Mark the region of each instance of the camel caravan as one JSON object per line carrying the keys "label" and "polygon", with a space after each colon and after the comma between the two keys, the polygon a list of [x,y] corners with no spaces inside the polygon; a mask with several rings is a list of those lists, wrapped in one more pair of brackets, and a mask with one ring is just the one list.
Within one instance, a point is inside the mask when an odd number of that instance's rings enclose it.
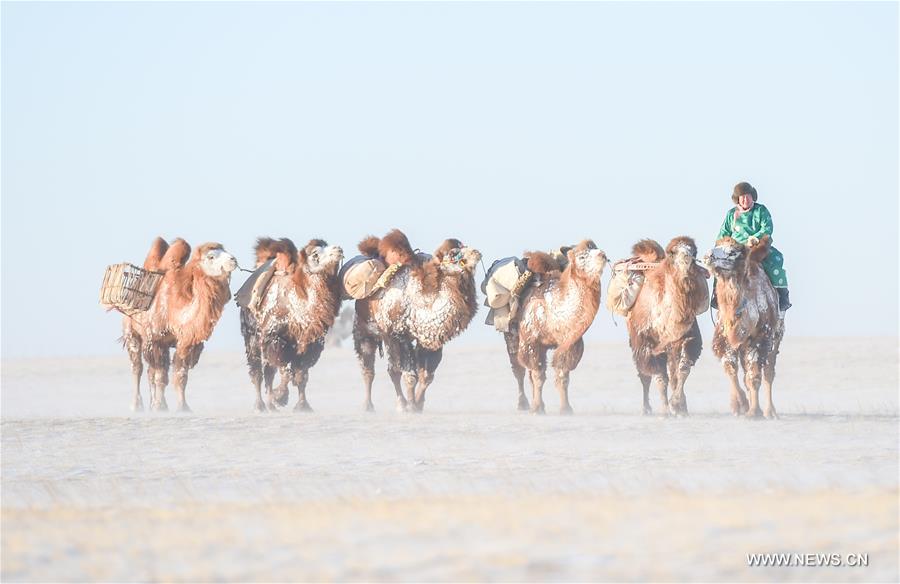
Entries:
{"label": "camel caravan", "polygon": [[[255,391],[254,411],[275,412],[289,405],[291,384],[297,391],[296,412],[312,412],[306,393],[312,367],[319,361],[344,301],[353,302],[352,339],[363,377],[364,410],[374,412],[372,393],[376,356],[384,355],[399,411],[421,413],[447,343],[467,330],[479,307],[475,270],[481,265],[484,276],[479,286],[488,312],[485,322],[501,333],[517,385],[517,409],[543,415],[549,353],[561,415],[574,412],[569,399],[570,376],[585,355],[584,335],[593,322],[601,306],[601,279],[610,261],[591,239],[546,251],[531,251],[497,260],[485,271],[480,251],[452,237],[445,240],[430,254],[420,251],[396,228],[382,237],[366,236],[358,245],[359,254],[345,261],[343,249],[316,238],[299,248],[288,238],[259,237],[253,249],[256,265],[235,295],[250,379]],[[657,385],[660,415],[687,415],[686,381],[703,348],[697,317],[712,307],[717,310],[711,348],[729,379],[731,412],[738,416],[776,418],[772,387],[788,302],[781,254],[771,246],[771,220],[765,207],[752,213],[757,193],[746,183],[738,183],[733,199],[738,210],[724,224],[737,226],[700,259],[695,241],[686,235],[673,238],[665,248],[651,238],[635,242],[629,257],[613,263],[606,293],[606,309],[625,318],[635,369],[643,392],[641,413],[651,415],[650,385]],[[101,305],[123,313],[121,341],[129,356],[133,377],[132,410],[142,411],[141,379],[146,365],[151,411],[168,410],[165,394],[172,366],[178,411],[187,411],[186,382],[231,297],[231,275],[239,268],[237,260],[218,243],[205,243],[193,250],[186,240],[155,238],[142,267],[124,263],[108,266],[101,289]],[[761,232],[753,231],[756,215],[763,218]],[[765,409],[760,407],[760,385],[766,389]],[[526,372],[531,391],[530,402],[525,390]],[[714,277],[712,297],[707,283]],[[738,378],[744,371],[744,390]]]}

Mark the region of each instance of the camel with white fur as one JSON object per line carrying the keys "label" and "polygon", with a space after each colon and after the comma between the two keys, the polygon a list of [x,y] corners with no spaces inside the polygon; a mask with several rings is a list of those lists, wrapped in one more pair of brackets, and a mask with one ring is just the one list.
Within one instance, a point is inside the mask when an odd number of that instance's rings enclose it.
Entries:
{"label": "camel with white fur", "polygon": [[[242,308],[241,328],[244,339],[250,375],[256,391],[255,410],[262,412],[286,405],[289,393],[289,385],[292,381],[299,393],[295,411],[312,411],[306,396],[309,371],[318,361],[324,348],[326,335],[333,324],[340,308],[341,298],[337,273],[344,255],[340,247],[330,246],[323,240],[313,239],[299,251],[290,239],[274,240],[260,237],[255,248],[258,266],[270,259],[274,259],[274,274],[256,307]],[[280,373],[280,384],[273,390],[274,373]],[[266,402],[262,399],[261,388],[264,379],[266,387]]]}
{"label": "camel with white fur", "polygon": [[[399,409],[414,412],[423,411],[426,391],[433,381],[435,372],[442,358],[442,347],[467,327],[478,308],[473,272],[482,255],[476,249],[465,246],[457,239],[446,239],[430,257],[415,253],[405,235],[397,229],[382,238],[368,237],[361,242],[359,248],[363,255],[380,258],[387,264],[401,266],[386,286],[368,298],[356,301],[356,316],[353,330],[354,346],[362,367],[366,394],[364,406],[367,411],[374,411],[371,395],[375,355],[385,347],[387,351],[388,373],[394,385]],[[402,394],[405,385],[406,397]]]}
{"label": "camel with white fur", "polygon": [[518,410],[530,409],[524,390],[524,378],[527,369],[531,381],[533,392],[530,408],[532,413],[544,414],[545,406],[542,397],[543,386],[546,380],[547,352],[554,348],[552,363],[556,377],[556,386],[560,396],[560,414],[572,414],[572,409],[568,398],[569,374],[580,362],[584,349],[583,336],[593,321],[599,308],[601,288],[600,279],[608,260],[604,252],[596,248],[593,241],[585,240],[567,251],[567,265],[560,273],[558,261],[544,252],[526,252],[529,271],[537,275],[523,292],[517,315],[510,323],[510,330],[504,334],[511,366],[518,385]]}
{"label": "camel with white fur", "polygon": [[[649,391],[651,379],[655,379],[660,395],[662,413],[687,414],[687,402],[683,387],[702,350],[702,340],[696,316],[708,307],[709,298],[706,280],[708,275],[704,269],[696,264],[697,247],[693,239],[683,236],[672,239],[665,250],[655,241],[647,239],[639,242],[632,248],[632,255],[642,262],[660,262],[658,266],[645,272],[644,282],[627,318],[629,341],[633,354],[633,358],[643,390],[643,414],[650,414]],[[672,390],[670,399],[668,393],[670,386]]]}
{"label": "camel with white fur", "polygon": [[[755,246],[747,247],[728,237],[718,240],[715,247],[704,259],[717,279],[715,290],[719,311],[713,339],[713,352],[721,361],[731,384],[731,408],[734,415],[744,414],[748,417],[758,417],[763,414],[759,404],[760,383],[766,388],[767,400],[764,416],[768,418],[777,417],[772,395],[772,385],[775,375],[776,360],[784,333],[784,313],[780,312],[777,293],[760,264],[768,254],[770,241],[768,236],[763,236]],[[744,371],[744,382],[750,395],[749,401],[738,380],[739,365]]]}
{"label": "camel with white fur", "polygon": [[[138,411],[144,408],[139,386],[143,368],[143,360],[147,362],[147,375],[151,393],[151,410],[168,410],[164,393],[169,380],[170,362],[174,369],[174,383],[180,411],[189,411],[185,396],[188,373],[198,362],[205,342],[210,337],[230,296],[229,286],[231,273],[237,266],[236,259],[217,243],[205,243],[195,250],[192,257],[190,245],[179,237],[170,246],[161,238],[156,238],[144,263],[144,269],[165,273],[148,311],[123,318],[123,343],[131,359],[134,382],[133,410]],[[169,352],[174,348],[174,360]]]}

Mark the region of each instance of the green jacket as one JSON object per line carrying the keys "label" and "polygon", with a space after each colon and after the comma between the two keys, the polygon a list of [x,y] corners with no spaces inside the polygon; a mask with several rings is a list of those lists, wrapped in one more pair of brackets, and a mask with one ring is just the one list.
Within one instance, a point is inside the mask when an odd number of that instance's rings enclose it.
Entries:
{"label": "green jacket", "polygon": [[771,238],[773,231],[772,217],[769,211],[764,205],[756,203],[750,211],[742,213],[736,222],[734,216],[736,208],[732,207],[727,212],[717,238],[730,237],[743,244],[752,236],[759,238],[767,234]]}

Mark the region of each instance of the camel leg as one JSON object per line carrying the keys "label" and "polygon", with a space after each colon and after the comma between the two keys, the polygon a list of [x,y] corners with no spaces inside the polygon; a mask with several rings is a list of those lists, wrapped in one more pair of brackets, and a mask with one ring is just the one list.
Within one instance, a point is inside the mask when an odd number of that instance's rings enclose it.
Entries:
{"label": "camel leg", "polygon": [[412,398],[408,399],[403,396],[403,384],[406,380],[404,377],[404,372],[412,368],[412,376],[416,378],[415,367],[415,363],[411,361],[412,346],[407,351],[402,341],[393,339],[387,342],[388,373],[394,386],[394,390],[397,394],[397,411],[406,412],[413,410],[415,407],[415,386],[413,386],[413,393]]}
{"label": "camel leg", "polygon": [[698,327],[695,322],[696,335],[686,337],[679,342],[668,356],[670,377],[673,384],[673,391],[670,403],[674,412],[678,415],[688,415],[686,396],[684,392],[684,387],[692,367],[702,348]]}
{"label": "camel leg", "polygon": [[538,369],[529,370],[533,393],[530,411],[533,414],[545,414],[545,405],[542,399],[542,392],[546,377],[546,366]]}
{"label": "camel leg", "polygon": [[530,411],[533,414],[545,414],[545,406],[542,397],[543,386],[546,380],[546,357],[547,349],[538,345],[535,350],[530,352],[530,358],[528,363],[521,363],[528,368],[532,385],[533,396]]}
{"label": "camel leg", "polygon": [[252,372],[251,375],[251,380],[254,386],[256,397],[254,407],[254,411],[258,413],[263,413],[267,411],[265,404],[262,398],[262,374],[260,370],[255,376]]}
{"label": "camel leg", "polygon": [[418,375],[416,370],[405,370],[401,372],[401,379],[406,390],[407,410],[411,412],[421,412],[416,402],[416,389],[418,382]]}
{"label": "camel leg", "polygon": [[154,411],[168,411],[168,406],[165,397],[165,390],[169,380],[170,354],[168,347],[155,344],[145,348],[144,357],[148,362],[149,368],[152,375],[152,391],[150,408]]}
{"label": "camel leg", "polygon": [[189,370],[195,366],[198,361],[203,348],[203,343],[191,346],[185,349],[176,348],[175,356],[173,364],[174,372],[174,383],[178,404],[178,411],[185,412],[191,411],[186,401],[186,386]]}
{"label": "camel leg", "polygon": [[307,400],[305,392],[309,377],[308,369],[297,368],[294,372],[293,379],[298,391],[298,402],[294,408],[294,412],[312,412],[313,410]]}
{"label": "camel leg", "polygon": [[431,351],[421,348],[417,349],[418,381],[415,397],[416,408],[421,412],[424,408],[425,392],[434,380],[435,371],[442,359],[442,349]]}
{"label": "camel leg", "polygon": [[680,414],[680,398],[678,388],[678,375],[679,377],[678,364],[680,347],[674,346],[670,346],[665,355],[666,361],[666,366],[672,391],[669,397],[669,403],[670,413],[676,415]]}
{"label": "camel leg", "polygon": [[654,376],[661,401],[661,410],[660,414],[667,417],[670,413],[668,398],[668,392],[669,378],[667,373],[661,373]]}
{"label": "camel leg", "polygon": [[749,408],[745,415],[749,418],[756,418],[762,416],[762,411],[759,405],[759,391],[761,379],[761,371],[758,351],[754,348],[750,348],[742,354],[745,373],[745,386],[747,387],[749,395]]}
{"label": "camel leg", "polygon": [[526,412],[529,408],[529,403],[525,393],[525,377],[526,369],[519,363],[518,356],[518,332],[514,332],[504,333],[504,337],[512,371],[517,383],[518,391],[518,395],[517,410]]}
{"label": "camel leg", "polygon": [[569,401],[568,392],[570,372],[577,367],[583,355],[584,346],[583,341],[580,339],[571,346],[565,349],[557,349],[554,353],[552,363],[555,373],[556,386],[560,397],[560,414],[569,415],[574,413]]}
{"label": "camel leg", "polygon": [[260,354],[255,347],[248,344],[246,348],[246,353],[250,379],[256,394],[256,398],[254,406],[254,411],[261,413],[266,411],[265,403],[262,398],[263,370]]}
{"label": "camel leg", "polygon": [[573,410],[569,402],[568,395],[568,389],[570,373],[568,370],[555,370],[555,379],[556,385],[560,398],[560,414],[565,415],[569,415],[573,414]]}
{"label": "camel leg", "polygon": [[647,415],[652,414],[652,409],[649,400],[649,392],[651,380],[651,376],[639,373],[638,376],[642,385],[643,395],[642,415]]}
{"label": "camel leg", "polygon": [[771,419],[777,419],[777,413],[773,402],[772,387],[775,376],[775,368],[774,359],[770,357],[763,369],[763,384],[766,391],[767,403],[764,413],[765,417]]}
{"label": "camel leg", "polygon": [[128,355],[131,362],[134,381],[134,391],[131,410],[136,412],[144,410],[143,402],[140,390],[140,381],[143,371],[143,363],[141,353],[141,339],[135,336],[130,336],[125,342]]}
{"label": "camel leg", "polygon": [[289,385],[293,377],[290,366],[286,364],[278,367],[278,373],[280,378],[277,387],[267,395],[267,406],[270,411],[277,411],[280,404],[285,405],[287,401],[282,396],[289,395]]}
{"label": "camel leg", "polygon": [[398,369],[389,368],[388,373],[392,383],[394,385],[397,401],[397,410],[401,412],[408,410],[409,405],[403,394],[401,376],[402,378],[402,372]]}
{"label": "camel leg", "polygon": [[263,379],[266,390],[265,393],[266,397],[263,406],[263,411],[269,411],[269,405],[271,402],[273,391],[274,380],[276,372],[276,368],[270,365],[263,365]]}
{"label": "camel leg", "polygon": [[729,379],[731,385],[730,398],[730,404],[733,415],[737,416],[745,413],[748,409],[748,403],[746,395],[738,380],[738,357],[736,352],[732,350],[728,350],[721,359],[725,372]]}
{"label": "camel leg", "polygon": [[364,382],[365,396],[364,405],[364,411],[369,412],[375,411],[372,399],[372,387],[375,375],[374,365],[377,347],[377,341],[369,337],[362,337],[354,334],[354,346],[362,371]]}
{"label": "camel leg", "polygon": [[420,411],[416,403],[416,388],[418,381],[418,376],[415,355],[415,350],[411,342],[403,340],[398,340],[391,343],[389,353],[393,358],[392,368],[400,371],[400,377],[406,392],[406,401],[407,411],[414,412]]}

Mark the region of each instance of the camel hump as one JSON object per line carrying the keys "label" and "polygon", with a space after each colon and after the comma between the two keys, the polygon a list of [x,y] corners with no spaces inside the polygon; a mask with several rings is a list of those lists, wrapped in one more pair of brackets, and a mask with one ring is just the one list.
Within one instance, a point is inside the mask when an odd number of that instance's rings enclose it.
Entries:
{"label": "camel hump", "polygon": [[529,271],[539,274],[545,274],[556,271],[560,271],[559,263],[548,253],[537,251],[531,251],[523,254],[527,259],[527,267]]}
{"label": "camel hump", "polygon": [[361,254],[368,257],[378,257],[379,253],[378,253],[380,238],[370,235],[359,242],[358,247]]}
{"label": "camel hump", "polygon": [[253,249],[256,257],[256,267],[275,257],[278,240],[268,237],[258,237]]}
{"label": "camel hump", "polygon": [[416,265],[416,255],[406,235],[398,229],[392,229],[387,235],[380,239],[378,246],[378,253],[383,258],[388,258],[390,254],[396,261],[389,263],[399,263],[405,265]]}
{"label": "camel hump", "polygon": [[660,244],[654,240],[650,239],[642,239],[633,245],[632,250],[632,256],[643,262],[657,262],[663,260],[665,256],[665,252]]}
{"label": "camel hump", "polygon": [[161,271],[160,263],[165,254],[170,247],[162,237],[157,237],[153,242],[144,262],[143,267],[145,270],[152,271]]}
{"label": "camel hump", "polygon": [[186,264],[191,254],[191,247],[183,238],[176,238],[169,246],[159,263],[159,269],[162,271],[174,270],[182,267]]}
{"label": "camel hump", "polygon": [[759,263],[766,259],[769,253],[771,244],[771,240],[770,236],[766,234],[761,237],[756,245],[749,248],[749,260]]}

